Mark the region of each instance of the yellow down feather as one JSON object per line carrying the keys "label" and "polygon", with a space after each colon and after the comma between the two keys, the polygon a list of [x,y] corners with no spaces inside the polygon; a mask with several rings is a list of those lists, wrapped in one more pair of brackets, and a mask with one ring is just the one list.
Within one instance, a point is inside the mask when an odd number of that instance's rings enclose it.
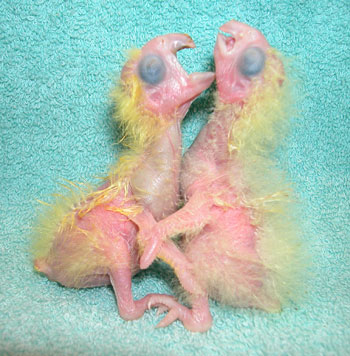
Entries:
{"label": "yellow down feather", "polygon": [[[275,50],[269,50],[263,76],[263,85],[257,84],[249,98],[242,107],[236,104],[230,105],[217,102],[216,112],[220,111],[225,115],[234,113],[236,119],[232,122],[228,143],[234,167],[240,167],[239,173],[232,176],[231,184],[237,188],[238,196],[236,204],[249,208],[252,223],[257,227],[257,251],[268,272],[269,278],[263,283],[267,295],[275,295],[282,305],[289,300],[294,300],[302,294],[303,287],[302,276],[305,272],[307,264],[307,257],[300,240],[300,229],[298,221],[298,215],[297,200],[293,193],[291,185],[286,178],[284,172],[278,168],[274,155],[277,147],[283,145],[283,141],[289,129],[289,119],[294,110],[293,105],[294,101],[293,96],[292,84],[286,75],[279,70],[277,58],[282,60],[282,56]],[[230,304],[229,290],[221,296],[221,301]],[[269,310],[268,299],[263,309]]]}
{"label": "yellow down feather", "polygon": [[[127,216],[136,214],[142,210],[141,206],[136,203],[126,206],[107,206],[121,191],[128,202],[129,181],[133,171],[143,162],[145,151],[158,137],[165,128],[166,121],[142,108],[143,92],[142,84],[136,75],[131,72],[131,67],[142,51],[136,49],[130,52],[126,68],[129,72],[124,79],[120,81],[112,91],[111,96],[116,108],[114,118],[119,124],[123,137],[122,142],[125,147],[116,165],[111,168],[107,180],[111,183],[108,187],[96,191],[92,186],[65,181],[69,184],[64,186],[67,190],[66,194],[55,194],[53,204],[42,203],[44,207],[33,229],[33,237],[32,252],[35,258],[47,257],[55,238],[60,232],[65,231],[64,236],[68,239],[74,234],[85,234],[86,246],[81,246],[81,258],[76,255],[76,262],[72,268],[72,278],[79,278],[83,274],[78,272],[85,268],[82,264],[86,263],[84,255],[88,256],[88,262],[92,267],[94,263],[91,259],[91,246],[96,246],[99,238],[99,231],[81,231],[76,225],[76,217],[81,218],[97,206],[104,204],[106,209],[115,211]],[[95,264],[102,264],[97,260]],[[101,258],[96,254],[97,259]],[[62,260],[62,265],[66,264]]]}

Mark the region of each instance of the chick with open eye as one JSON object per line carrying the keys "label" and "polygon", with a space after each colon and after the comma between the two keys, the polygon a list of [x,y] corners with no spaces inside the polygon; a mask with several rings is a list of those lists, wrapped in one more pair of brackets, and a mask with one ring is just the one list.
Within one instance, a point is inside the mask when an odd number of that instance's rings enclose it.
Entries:
{"label": "chick with open eye", "polygon": [[[34,265],[36,270],[43,273],[50,279],[68,287],[81,288],[113,284],[121,318],[133,320],[141,317],[149,306],[150,295],[135,301],[131,289],[131,278],[139,269],[140,251],[146,241],[137,240],[137,232],[153,224],[176,210],[179,197],[179,177],[181,161],[181,134],[180,125],[192,102],[203,90],[207,89],[214,79],[214,73],[195,73],[188,75],[176,59],[176,52],[184,48],[195,48],[194,41],[186,34],[169,34],[152,39],[140,50],[134,50],[122,71],[120,83],[111,94],[117,107],[116,117],[124,134],[123,142],[126,148],[115,167],[112,168],[104,185],[95,190],[85,191],[77,186],[70,196],[58,198],[44,213],[34,230]],[[147,239],[148,246],[152,246],[152,241]]]}
{"label": "chick with open eye", "polygon": [[[287,132],[290,100],[288,84],[280,54],[270,46],[261,32],[245,24],[232,20],[220,28],[226,35],[219,33],[217,39],[214,52],[216,71],[217,91],[215,109],[208,122],[184,156],[181,174],[181,189],[185,202],[184,207],[161,221],[149,231],[141,231],[163,242],[158,249],[146,249],[141,260],[141,267],[145,269],[156,255],[172,265],[183,288],[187,293],[192,309],[181,305],[171,297],[155,296],[150,300],[150,304],[160,306],[162,311],[169,311],[160,324],[165,327],[177,319],[181,320],[186,328],[193,331],[205,331],[211,327],[207,297],[235,307],[254,307],[270,312],[278,312],[284,304],[300,291],[305,255],[301,248],[298,225],[295,221],[292,206],[293,194],[290,186],[277,166],[273,153]],[[183,255],[169,238],[182,233],[181,247]],[[192,293],[190,279],[201,287],[202,293]]]}

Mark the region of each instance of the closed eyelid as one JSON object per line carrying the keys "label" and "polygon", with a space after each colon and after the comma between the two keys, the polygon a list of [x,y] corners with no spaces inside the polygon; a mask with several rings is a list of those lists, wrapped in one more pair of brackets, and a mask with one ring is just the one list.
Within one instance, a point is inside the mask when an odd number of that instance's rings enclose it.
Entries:
{"label": "closed eyelid", "polygon": [[244,51],[239,60],[238,67],[241,73],[247,77],[251,77],[256,75],[260,73],[263,69],[265,65],[266,56],[264,51],[258,47],[250,47]]}
{"label": "closed eyelid", "polygon": [[148,54],[141,59],[138,65],[138,73],[140,77],[144,82],[148,84],[155,85],[161,82],[165,78],[166,68],[163,59],[159,55],[153,54]]}

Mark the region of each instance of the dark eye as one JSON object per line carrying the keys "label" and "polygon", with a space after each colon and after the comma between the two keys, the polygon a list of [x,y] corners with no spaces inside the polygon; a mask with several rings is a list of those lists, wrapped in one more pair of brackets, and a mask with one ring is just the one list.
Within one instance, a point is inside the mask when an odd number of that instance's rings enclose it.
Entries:
{"label": "dark eye", "polygon": [[256,47],[251,47],[247,49],[246,49],[242,55],[239,61],[238,66],[240,72],[244,75],[250,77],[254,76],[258,74],[263,70],[265,63],[266,56],[265,54],[260,48]]}
{"label": "dark eye", "polygon": [[152,54],[144,56],[141,60],[138,65],[138,72],[141,79],[146,83],[154,85],[160,83],[164,78],[166,70],[165,65],[162,59],[158,55]]}

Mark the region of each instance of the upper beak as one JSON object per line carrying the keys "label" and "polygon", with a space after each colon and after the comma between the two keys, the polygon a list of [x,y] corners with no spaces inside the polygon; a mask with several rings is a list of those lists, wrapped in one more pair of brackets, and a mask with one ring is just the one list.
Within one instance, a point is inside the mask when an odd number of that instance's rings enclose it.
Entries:
{"label": "upper beak", "polygon": [[226,50],[230,52],[233,48],[232,41],[234,45],[236,43],[238,44],[243,42],[247,44],[248,43],[259,43],[260,47],[268,48],[269,45],[267,41],[260,31],[244,23],[239,22],[234,20],[231,20],[225,24],[220,27],[219,30],[231,36],[225,36],[221,34],[218,35],[218,47],[223,47],[224,41],[225,38]]}
{"label": "upper beak", "polygon": [[[192,100],[199,95],[210,86],[213,81],[215,77],[215,73],[209,72],[203,72],[199,73],[193,73],[189,75],[189,83],[186,89],[182,94],[187,101]],[[167,40],[167,44],[169,44],[171,52],[175,54],[178,51],[185,48],[195,48],[195,44],[191,37],[187,34],[182,34],[176,33],[174,34],[169,34],[162,36]]]}
{"label": "upper beak", "polygon": [[195,48],[195,44],[191,37],[187,34],[183,34],[175,33],[176,34],[172,34],[164,35],[164,38],[166,38],[170,51],[175,54],[178,51],[185,48]]}
{"label": "upper beak", "polygon": [[236,42],[243,37],[249,26],[234,20],[231,20],[225,24],[220,27],[219,30],[229,35],[218,33],[217,38],[215,49],[221,54],[225,55],[233,51]]}
{"label": "upper beak", "polygon": [[243,23],[233,20],[231,20],[220,27],[219,30],[223,32],[231,35],[236,39],[241,36],[245,33],[251,31],[252,29],[251,27]]}

